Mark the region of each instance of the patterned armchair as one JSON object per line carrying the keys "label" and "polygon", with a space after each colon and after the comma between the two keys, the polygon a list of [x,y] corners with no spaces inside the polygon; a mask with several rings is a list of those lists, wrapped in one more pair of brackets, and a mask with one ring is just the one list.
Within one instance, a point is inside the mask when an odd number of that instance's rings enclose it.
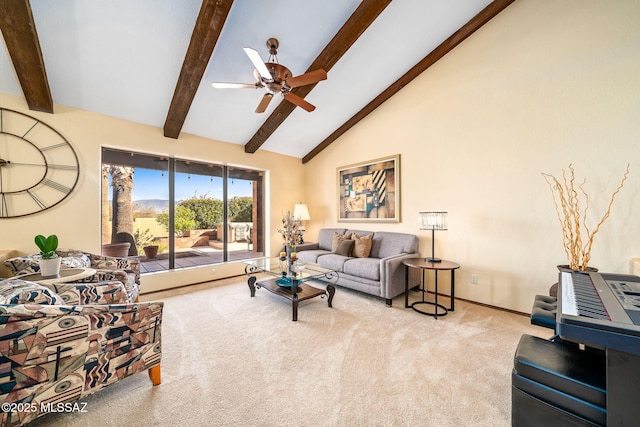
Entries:
{"label": "patterned armchair", "polygon": [[[112,304],[71,305],[66,303],[60,295],[48,287],[18,279],[0,280],[0,403],[2,407],[0,426],[16,426],[25,424],[48,412],[55,412],[62,405],[74,402],[128,376],[148,369],[153,385],[160,385],[161,329],[163,302]],[[104,299],[127,298],[123,283],[118,282],[120,286],[116,284],[105,285]]]}
{"label": "patterned armchair", "polygon": [[[95,268],[97,273],[92,276],[82,279],[74,283],[95,283],[103,285],[107,282],[119,281],[124,284],[127,296],[126,302],[133,302],[137,301],[140,289],[140,269],[139,260],[135,259],[103,256],[72,249],[57,250],[56,252],[61,259],[61,268]],[[19,276],[39,272],[39,254],[30,255],[12,258],[4,261],[3,264],[11,271],[14,276]],[[58,285],[52,286],[53,290],[61,295],[67,304],[107,304],[113,302],[108,300],[87,300],[72,287]],[[84,288],[85,296],[90,294],[90,284]],[[59,290],[63,288],[67,289],[63,293]]]}

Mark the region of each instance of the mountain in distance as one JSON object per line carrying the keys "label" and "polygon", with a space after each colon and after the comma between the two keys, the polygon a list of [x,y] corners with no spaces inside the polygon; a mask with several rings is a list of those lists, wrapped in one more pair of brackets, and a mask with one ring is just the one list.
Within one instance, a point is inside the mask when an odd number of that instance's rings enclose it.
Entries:
{"label": "mountain in distance", "polygon": [[145,199],[143,200],[139,200],[133,201],[134,211],[145,211],[149,210],[154,213],[159,214],[168,211],[169,201],[164,199]]}

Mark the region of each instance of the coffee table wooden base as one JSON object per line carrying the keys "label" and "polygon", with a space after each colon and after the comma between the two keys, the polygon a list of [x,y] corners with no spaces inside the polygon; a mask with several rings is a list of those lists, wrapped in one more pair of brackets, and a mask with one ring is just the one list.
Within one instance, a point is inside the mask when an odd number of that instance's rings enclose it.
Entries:
{"label": "coffee table wooden base", "polygon": [[328,307],[332,308],[332,302],[335,291],[335,287],[331,284],[327,284],[325,290],[311,286],[305,283],[298,284],[295,292],[290,288],[280,286],[275,283],[276,279],[262,280],[258,282],[255,276],[248,277],[248,284],[251,293],[251,297],[255,297],[255,291],[259,288],[263,288],[276,295],[278,295],[290,300],[292,303],[293,316],[292,320],[297,322],[298,306],[299,302],[319,296],[322,298],[328,297]]}

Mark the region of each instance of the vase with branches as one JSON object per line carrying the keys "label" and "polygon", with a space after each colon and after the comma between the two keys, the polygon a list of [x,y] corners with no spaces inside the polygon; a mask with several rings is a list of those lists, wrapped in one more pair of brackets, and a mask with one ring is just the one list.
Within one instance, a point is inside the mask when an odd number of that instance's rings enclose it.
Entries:
{"label": "vase with branches", "polygon": [[286,247],[287,251],[295,251],[295,247],[300,240],[303,232],[301,229],[301,222],[295,218],[290,211],[286,211],[288,212],[282,216],[282,227],[278,229],[278,233],[282,235],[285,247]]}
{"label": "vase with branches", "polygon": [[567,171],[563,169],[561,180],[549,173],[542,173],[551,190],[557,215],[561,226],[563,245],[569,264],[569,268],[573,270],[586,270],[591,259],[591,252],[595,236],[605,221],[610,215],[612,206],[615,198],[622,189],[629,174],[629,163],[619,184],[612,194],[605,212],[594,227],[589,226],[587,222],[587,216],[590,206],[590,198],[584,188],[586,179],[576,183],[575,171],[571,163]]}

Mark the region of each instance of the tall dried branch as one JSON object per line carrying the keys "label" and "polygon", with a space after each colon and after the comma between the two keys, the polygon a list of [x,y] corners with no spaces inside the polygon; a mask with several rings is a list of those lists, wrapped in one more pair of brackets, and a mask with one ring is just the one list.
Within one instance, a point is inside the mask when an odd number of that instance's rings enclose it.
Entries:
{"label": "tall dried branch", "polygon": [[[547,173],[542,173],[552,192],[555,209],[561,226],[563,245],[571,269],[586,269],[591,258],[591,252],[595,236],[605,221],[610,215],[614,200],[623,187],[629,173],[629,163],[627,166],[620,183],[612,194],[606,211],[593,230],[587,224],[587,213],[590,207],[590,198],[584,188],[587,179],[576,185],[575,171],[571,163],[568,171],[562,170],[562,182],[552,175]],[[584,209],[581,208],[581,194],[584,200]],[[583,230],[585,238],[583,241]]]}

